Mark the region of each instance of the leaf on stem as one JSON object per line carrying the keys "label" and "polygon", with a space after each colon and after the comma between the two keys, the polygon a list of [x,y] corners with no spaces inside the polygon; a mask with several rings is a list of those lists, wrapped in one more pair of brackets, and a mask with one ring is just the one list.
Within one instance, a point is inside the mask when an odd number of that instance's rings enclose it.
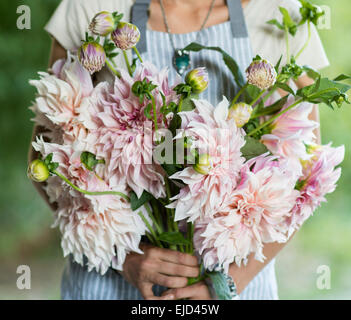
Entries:
{"label": "leaf on stem", "polygon": [[159,240],[163,242],[165,242],[171,245],[189,245],[190,243],[190,241],[184,237],[184,235],[180,232],[164,232],[159,235]]}
{"label": "leaf on stem", "polygon": [[247,136],[245,136],[245,140],[246,142],[244,146],[241,149],[242,154],[245,159],[248,160],[263,154],[269,152],[269,151],[266,146],[259,141],[251,137]]}
{"label": "leaf on stem", "polygon": [[219,47],[209,47],[193,42],[184,48],[184,50],[192,51],[196,52],[206,49],[204,50],[209,50],[216,51],[222,54],[222,57],[224,62],[231,72],[234,78],[236,83],[240,88],[244,86],[245,84],[245,79],[236,61],[227,53]]}
{"label": "leaf on stem", "polygon": [[140,198],[137,197],[136,193],[132,191],[129,196],[130,196],[130,200],[131,208],[134,212],[136,210],[152,199],[153,199],[153,196],[151,194],[144,190]]}

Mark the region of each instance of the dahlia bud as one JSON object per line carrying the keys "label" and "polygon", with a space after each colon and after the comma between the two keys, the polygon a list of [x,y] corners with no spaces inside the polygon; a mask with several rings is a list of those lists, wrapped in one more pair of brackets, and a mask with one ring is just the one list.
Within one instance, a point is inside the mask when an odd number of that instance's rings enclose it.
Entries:
{"label": "dahlia bud", "polygon": [[92,74],[96,72],[100,71],[105,64],[106,60],[106,54],[103,47],[98,43],[96,42],[91,41],[83,43],[78,52],[78,58],[83,67],[89,71],[91,75]]}
{"label": "dahlia bud", "polygon": [[133,48],[139,41],[140,37],[140,33],[138,28],[134,25],[130,23],[124,22],[119,22],[119,23],[116,29],[112,32],[111,37],[116,46],[122,50],[127,50]]}
{"label": "dahlia bud", "polygon": [[209,81],[208,76],[208,74],[205,67],[200,67],[190,71],[186,76],[185,81],[188,85],[192,87],[192,92],[196,94],[198,94],[206,90],[208,86]]}
{"label": "dahlia bud", "polygon": [[238,127],[240,128],[244,126],[250,119],[252,111],[253,111],[252,106],[242,102],[234,104],[229,110],[228,117],[228,119],[233,119]]}
{"label": "dahlia bud", "polygon": [[49,178],[50,174],[49,170],[46,164],[42,160],[36,159],[29,164],[27,171],[27,177],[36,182],[43,182],[47,180]]}
{"label": "dahlia bud", "polygon": [[211,159],[209,155],[207,154],[201,154],[199,157],[197,162],[193,167],[195,171],[201,174],[206,175],[210,172],[211,168]]}
{"label": "dahlia bud", "polygon": [[247,69],[246,74],[248,83],[254,85],[260,89],[265,90],[269,88],[275,84],[277,78],[277,74],[275,68],[271,63],[266,60],[260,59],[253,61]]}
{"label": "dahlia bud", "polygon": [[100,36],[106,36],[112,32],[115,28],[115,21],[114,17],[112,13],[106,11],[102,11],[94,16],[89,26],[89,30],[93,33]]}

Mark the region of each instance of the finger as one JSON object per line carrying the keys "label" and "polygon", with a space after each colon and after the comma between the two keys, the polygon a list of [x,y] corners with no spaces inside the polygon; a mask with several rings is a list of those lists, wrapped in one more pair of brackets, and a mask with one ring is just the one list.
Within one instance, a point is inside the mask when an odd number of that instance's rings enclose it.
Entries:
{"label": "finger", "polygon": [[208,294],[208,290],[206,286],[207,285],[202,282],[199,283],[181,288],[171,289],[164,292],[163,292],[162,296],[173,295],[174,295],[175,299],[195,299],[193,300],[204,299],[199,297],[206,297]]}
{"label": "finger", "polygon": [[158,271],[163,274],[168,275],[184,277],[196,277],[198,276],[200,271],[198,266],[194,267],[186,266],[187,265],[177,264],[163,261],[159,264],[158,269]]}
{"label": "finger", "polygon": [[184,253],[167,249],[159,249],[163,252],[160,252],[159,259],[169,262],[195,267],[196,266],[198,266],[198,261],[196,257],[189,254]]}
{"label": "finger", "polygon": [[187,285],[188,279],[185,277],[167,276],[160,273],[154,273],[150,275],[150,282],[169,288],[181,288]]}

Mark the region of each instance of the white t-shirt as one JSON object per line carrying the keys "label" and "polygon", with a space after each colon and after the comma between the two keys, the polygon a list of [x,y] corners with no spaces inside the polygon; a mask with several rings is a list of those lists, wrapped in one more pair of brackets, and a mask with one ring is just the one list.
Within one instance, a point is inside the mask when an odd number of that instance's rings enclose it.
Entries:
{"label": "white t-shirt", "polygon": [[[130,17],[130,13],[134,0],[62,0],[62,1],[44,29],[55,38],[66,49],[72,51],[76,51],[85,37],[85,33],[92,18],[97,13],[104,10],[112,12],[117,11],[124,14],[125,21]],[[284,33],[277,28],[266,23],[268,20],[275,19],[281,20],[281,14],[279,10],[279,6],[287,8],[293,18],[299,20],[300,15],[299,11],[300,5],[299,1],[295,0],[251,0],[244,9],[244,13],[254,55],[258,54],[262,57],[270,61],[274,64],[277,62],[281,54],[284,54],[282,63],[286,62],[285,53],[286,54]],[[313,24],[310,43],[303,53],[296,62],[300,65],[308,65],[313,68],[318,70],[330,65],[315,26]],[[291,54],[295,55],[302,48],[306,41],[307,37],[307,23],[300,28],[295,37],[291,37]],[[124,66],[123,55],[118,55],[115,61],[119,66]]]}

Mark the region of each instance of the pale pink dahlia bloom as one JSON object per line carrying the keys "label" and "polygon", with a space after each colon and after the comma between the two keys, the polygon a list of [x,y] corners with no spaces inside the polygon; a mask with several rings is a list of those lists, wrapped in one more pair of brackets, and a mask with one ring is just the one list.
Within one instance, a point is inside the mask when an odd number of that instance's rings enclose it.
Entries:
{"label": "pale pink dahlia bloom", "polygon": [[[140,240],[146,229],[145,225],[137,213],[131,210],[129,202],[118,196],[108,195],[89,196],[76,191],[59,178],[55,176],[48,179],[46,189],[50,202],[56,202],[58,207],[55,213],[55,221],[52,227],[59,227],[62,235],[61,245],[65,256],[71,254],[77,263],[83,264],[83,257],[86,256],[89,270],[95,269],[103,275],[110,267],[121,270],[126,256],[130,251],[142,253],[139,247]],[[126,194],[130,193],[123,180],[113,186],[106,183],[108,179],[103,165],[97,165],[96,173],[89,171],[81,164],[80,159],[81,150],[78,144],[64,146],[45,142],[41,138],[32,144],[45,158],[48,154],[53,153],[53,161],[59,163],[58,171],[66,177],[73,183],[82,189],[90,191],[118,191]]]}
{"label": "pale pink dahlia bloom", "polygon": [[[300,159],[306,160],[310,157],[306,152],[305,144],[311,143],[315,138],[313,131],[315,129],[320,125],[316,121],[309,120],[308,116],[312,112],[313,106],[312,104],[303,102],[296,107],[286,112],[274,121],[271,126],[271,133],[262,136],[261,140],[274,155],[276,155],[294,160],[299,168]],[[294,98],[290,96],[287,102],[283,109],[286,108],[294,102]]]}
{"label": "pale pink dahlia bloom", "polygon": [[238,264],[245,263],[249,255],[253,253],[256,259],[262,262],[265,258],[262,251],[264,243],[275,242],[284,242],[288,239],[284,223],[295,203],[298,193],[294,188],[297,179],[288,169],[285,164],[280,163],[276,158],[266,155],[262,155],[247,162],[241,171],[241,178],[237,187],[233,189],[230,195],[225,197],[220,208],[214,217],[196,221],[195,228],[195,248],[204,259],[204,264],[207,269],[213,270],[217,264],[222,266],[227,273],[229,266],[233,261]]}
{"label": "pale pink dahlia bloom", "polygon": [[68,60],[58,60],[52,68],[53,74],[40,72],[40,80],[31,80],[30,84],[37,88],[37,96],[33,105],[30,109],[35,113],[34,121],[39,125],[44,127],[50,131],[45,133],[52,141],[60,143],[64,141],[71,142],[78,137],[86,136],[86,129],[77,120],[79,109],[86,101],[93,91],[93,84],[89,72],[81,66],[76,57],[69,55]]}
{"label": "pale pink dahlia bloom", "polygon": [[330,144],[322,146],[316,145],[310,146],[307,148],[312,157],[308,160],[303,162],[303,176],[299,179],[298,186],[300,194],[292,211],[292,214],[287,221],[289,226],[289,234],[291,234],[303,224],[313,213],[320,205],[321,203],[326,201],[325,196],[330,193],[334,192],[338,180],[341,174],[341,168],[335,168],[343,161],[345,152],[344,146],[333,148]]}
{"label": "pale pink dahlia bloom", "polygon": [[[126,72],[121,70],[121,79],[116,78],[114,85],[103,84],[97,87],[91,99],[91,103],[80,116],[80,119],[96,139],[96,154],[106,159],[106,164],[110,173],[110,178],[119,177],[125,177],[127,183],[136,193],[139,198],[145,189],[157,198],[165,196],[163,173],[162,167],[152,160],[154,147],[153,136],[154,129],[153,122],[146,117],[144,111],[150,101],[141,102],[131,91],[134,82],[146,79],[159,86],[152,92],[155,96],[156,106],[158,112],[163,104],[161,93],[165,96],[166,102],[176,101],[177,97],[168,82],[167,70],[158,71],[152,64],[144,64],[137,69],[133,78]],[[158,128],[165,128],[168,123],[164,123],[162,115],[158,117]]]}
{"label": "pale pink dahlia bloom", "polygon": [[210,165],[207,169],[205,175],[195,170],[193,166],[189,166],[171,176],[171,179],[181,180],[187,185],[171,200],[176,200],[169,206],[176,209],[175,216],[177,220],[187,219],[191,221],[207,216],[212,216],[217,210],[225,196],[230,193],[236,185],[240,170],[245,160],[242,156],[240,150],[245,143],[243,133],[244,132],[237,128],[234,120],[228,118],[228,108],[229,102],[225,99],[215,108],[205,100],[194,100],[196,107],[193,111],[179,113],[182,119],[182,131],[177,135],[176,139],[182,139],[184,136],[191,140],[191,148],[197,149],[200,155],[205,154]]}

